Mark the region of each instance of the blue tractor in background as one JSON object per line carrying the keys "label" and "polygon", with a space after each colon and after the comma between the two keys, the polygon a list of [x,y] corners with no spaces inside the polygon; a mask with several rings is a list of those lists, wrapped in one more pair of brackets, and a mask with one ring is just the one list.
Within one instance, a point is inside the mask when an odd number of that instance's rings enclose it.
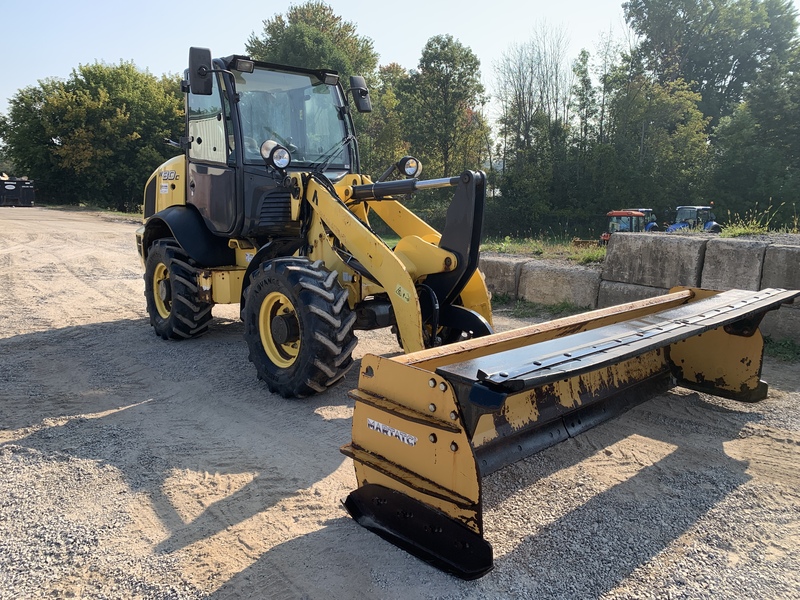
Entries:
{"label": "blue tractor in background", "polygon": [[701,229],[706,232],[713,233],[720,233],[723,227],[715,220],[716,218],[712,210],[714,206],[679,206],[676,210],[676,216],[673,224],[669,225],[665,231],[669,233],[685,229]]}

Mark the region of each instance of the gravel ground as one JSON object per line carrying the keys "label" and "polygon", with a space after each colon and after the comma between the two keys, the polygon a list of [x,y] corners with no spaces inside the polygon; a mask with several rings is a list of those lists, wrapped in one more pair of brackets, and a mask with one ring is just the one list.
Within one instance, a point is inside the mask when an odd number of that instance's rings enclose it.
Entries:
{"label": "gravel ground", "polygon": [[[0,443],[0,600],[39,598],[275,598],[279,599],[710,598],[800,598],[800,372],[796,365],[767,360],[763,376],[771,385],[769,398],[757,404],[742,404],[676,388],[598,427],[488,477],[483,481],[485,537],[494,547],[495,570],[475,582],[460,581],[431,568],[356,525],[339,504],[356,484],[351,462],[337,451],[349,439],[352,402],[345,393],[356,385],[356,369],[336,389],[308,401],[290,402],[271,396],[250,369],[235,307],[216,307],[210,334],[185,344],[157,340],[145,318],[140,267],[133,245],[134,224],[107,220],[96,214],[61,213],[38,209],[0,209]],[[391,334],[361,333],[357,355],[396,352]],[[524,324],[497,314],[500,330]]]}

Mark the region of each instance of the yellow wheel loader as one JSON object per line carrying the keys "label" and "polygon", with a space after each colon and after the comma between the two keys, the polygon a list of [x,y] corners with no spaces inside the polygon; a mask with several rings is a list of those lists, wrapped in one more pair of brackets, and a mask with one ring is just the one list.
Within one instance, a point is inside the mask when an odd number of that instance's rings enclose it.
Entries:
{"label": "yellow wheel loader", "polygon": [[[186,132],[179,142],[170,142],[184,152],[160,166],[149,179],[144,190],[144,223],[136,232],[138,251],[143,262],[147,310],[155,333],[165,339],[189,339],[207,331],[215,303],[239,303],[251,363],[270,390],[286,397],[303,397],[320,392],[339,381],[352,365],[356,330],[393,327],[406,353],[492,333],[490,298],[477,264],[485,197],[485,175],[469,170],[456,177],[422,181],[418,177],[422,165],[412,157],[404,157],[374,181],[360,172],[358,148],[350,110],[371,111],[370,97],[363,78],[352,77],[346,90],[336,72],[263,63],[239,55],[212,60],[209,49],[191,48],[183,90],[185,94]],[[410,212],[396,197],[427,189],[454,187],[454,196],[441,234]],[[400,240],[391,249],[369,224],[375,214]]]}

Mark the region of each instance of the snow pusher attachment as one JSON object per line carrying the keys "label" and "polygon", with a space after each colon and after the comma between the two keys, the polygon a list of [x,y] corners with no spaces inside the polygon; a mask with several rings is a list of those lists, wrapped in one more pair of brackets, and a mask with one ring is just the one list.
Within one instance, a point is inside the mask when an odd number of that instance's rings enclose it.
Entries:
{"label": "snow pusher attachment", "polygon": [[800,295],[800,291],[777,290],[716,292],[691,288],[675,288],[666,295],[391,358],[367,355],[362,359],[358,389],[350,392],[355,401],[351,443],[340,450],[354,461],[358,488],[346,498],[345,507],[358,523],[430,564],[464,579],[477,579],[492,569],[492,546],[483,538],[481,477],[589,428],[676,384],[720,396],[751,402],[766,398],[767,385],[760,380],[764,342],[758,327],[763,314]]}

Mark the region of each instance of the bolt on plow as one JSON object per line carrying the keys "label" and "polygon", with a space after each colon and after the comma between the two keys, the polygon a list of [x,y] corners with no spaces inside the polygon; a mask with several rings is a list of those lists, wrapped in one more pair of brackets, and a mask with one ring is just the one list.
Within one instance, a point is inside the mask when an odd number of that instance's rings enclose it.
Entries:
{"label": "bolt on plow", "polygon": [[736,400],[754,403],[767,397],[767,384],[761,380],[764,342],[758,326],[765,313],[800,296],[800,291],[766,289],[758,292],[735,290],[720,292],[691,288],[674,288],[666,295],[394,357],[366,355],[361,362],[358,388],[349,393],[355,401],[351,442],[340,450],[353,459],[358,487],[346,499],[345,508],[359,524],[426,562],[464,579],[477,579],[493,569],[493,550],[484,537],[482,510],[482,477],[586,430],[675,385]]}

